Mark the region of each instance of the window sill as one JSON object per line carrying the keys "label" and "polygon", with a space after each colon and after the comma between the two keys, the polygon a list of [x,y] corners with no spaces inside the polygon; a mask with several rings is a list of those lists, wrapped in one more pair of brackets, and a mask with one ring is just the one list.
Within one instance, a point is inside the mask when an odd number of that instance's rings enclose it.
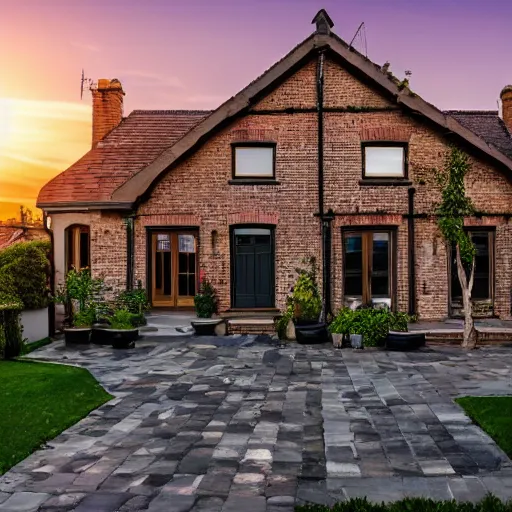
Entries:
{"label": "window sill", "polygon": [[375,179],[368,178],[359,180],[359,185],[362,186],[412,186],[412,181],[406,179],[396,178],[398,179],[387,178],[383,178]]}
{"label": "window sill", "polygon": [[240,178],[236,178],[228,181],[229,185],[280,185],[280,182],[274,179],[250,179]]}

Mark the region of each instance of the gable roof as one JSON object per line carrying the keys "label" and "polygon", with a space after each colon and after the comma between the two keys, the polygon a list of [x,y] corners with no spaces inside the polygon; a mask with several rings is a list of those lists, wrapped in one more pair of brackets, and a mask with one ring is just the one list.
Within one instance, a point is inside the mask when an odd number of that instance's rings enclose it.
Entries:
{"label": "gable roof", "polygon": [[[92,150],[80,161],[44,187],[38,199],[38,206],[44,208],[61,208],[65,206],[113,208],[131,208],[152,185],[171,166],[204,143],[212,133],[228,123],[235,117],[244,113],[260,98],[297,69],[321,49],[383,91],[400,106],[409,112],[419,115],[437,126],[443,133],[454,135],[460,140],[512,173],[512,141],[508,132],[498,138],[496,134],[496,120],[486,119],[486,129],[477,122],[471,124],[462,114],[458,116],[453,112],[443,112],[399,84],[398,80],[355,50],[332,32],[328,34],[313,34],[301,43],[249,85],[212,112],[196,113],[187,129],[182,125],[183,131],[178,130],[155,150],[151,152],[153,142],[146,147],[138,143],[139,131],[144,131],[144,125],[135,126],[137,116],[145,116],[144,111],[138,111],[132,119],[133,123],[125,133],[134,139],[125,140],[126,147],[113,144],[116,132],[124,130],[134,112],[100,144],[99,153]],[[59,181],[66,188],[67,206],[58,201],[52,201],[52,192]],[[75,180],[84,181],[83,173],[89,173],[95,176],[95,180],[87,179],[88,189],[86,193],[80,192]],[[104,147],[112,149],[104,152]]]}
{"label": "gable roof", "polygon": [[512,159],[512,137],[504,122],[499,116],[498,111],[477,111],[449,110],[444,113],[456,119],[461,125],[469,129],[483,139],[489,144],[494,146],[500,151]]}
{"label": "gable roof", "polygon": [[38,206],[43,208],[47,205],[58,203],[64,206],[72,204],[76,207],[83,203],[104,203],[107,208],[113,192],[136,173],[145,167],[167,148],[171,146],[189,130],[208,115],[210,111],[185,110],[149,111],[135,110],[101,141],[72,166],[46,184],[39,193]]}

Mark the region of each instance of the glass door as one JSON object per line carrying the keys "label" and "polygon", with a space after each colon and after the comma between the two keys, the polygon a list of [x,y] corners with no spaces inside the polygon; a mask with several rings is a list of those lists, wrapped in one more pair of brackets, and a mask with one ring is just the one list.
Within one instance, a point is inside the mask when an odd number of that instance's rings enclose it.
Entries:
{"label": "glass door", "polygon": [[196,255],[197,239],[196,234],[185,232],[168,232],[152,233],[152,302],[153,306],[180,307],[191,307],[194,303],[194,299],[197,289],[197,259]]}
{"label": "glass door", "polygon": [[362,232],[345,232],[343,239],[344,283],[344,293],[345,303],[374,304],[383,303],[391,307],[392,289],[391,283],[392,267],[392,254],[391,247],[392,233],[388,231],[366,231]]}

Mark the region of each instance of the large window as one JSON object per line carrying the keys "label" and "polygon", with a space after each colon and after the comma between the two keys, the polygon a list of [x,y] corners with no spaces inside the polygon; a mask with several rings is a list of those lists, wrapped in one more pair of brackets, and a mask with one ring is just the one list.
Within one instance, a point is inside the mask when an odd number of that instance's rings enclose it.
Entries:
{"label": "large window", "polygon": [[[474,282],[472,292],[472,299],[477,300],[492,300],[493,294],[493,265],[494,243],[494,231],[468,231],[470,235],[476,250],[475,269]],[[451,297],[456,300],[462,298],[462,292],[457,272],[456,253],[455,247],[453,246],[451,260]],[[469,274],[470,268],[465,270]]]}
{"label": "large window", "polygon": [[66,228],[65,235],[66,267],[68,271],[72,268],[80,269],[86,267],[90,267],[90,234],[88,226],[79,226],[77,225]]}
{"label": "large window", "polygon": [[269,179],[273,179],[275,175],[275,144],[252,143],[254,144],[247,143],[245,144],[235,144],[232,146],[233,156],[233,178],[258,179],[258,178]]}
{"label": "large window", "polygon": [[391,307],[392,287],[392,238],[393,234],[391,231],[371,230],[358,232],[345,231],[343,237],[344,283],[344,290],[345,302],[359,301],[364,304],[377,303],[384,303]]}
{"label": "large window", "polygon": [[363,143],[362,147],[363,155],[363,178],[404,178],[407,174],[407,145],[398,143]]}

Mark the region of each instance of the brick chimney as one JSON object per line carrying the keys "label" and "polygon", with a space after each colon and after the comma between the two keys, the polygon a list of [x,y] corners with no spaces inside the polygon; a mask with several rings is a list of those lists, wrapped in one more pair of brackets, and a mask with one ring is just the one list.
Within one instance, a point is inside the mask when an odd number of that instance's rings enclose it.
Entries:
{"label": "brick chimney", "polygon": [[93,99],[93,116],[92,139],[92,148],[96,147],[97,143],[101,140],[113,129],[121,122],[123,114],[123,98],[124,94],[120,81],[116,79],[99,79],[96,87],[92,87],[91,91]]}
{"label": "brick chimney", "polygon": [[512,134],[512,85],[507,85],[501,92],[500,96],[502,103],[502,116],[503,120],[507,127]]}

